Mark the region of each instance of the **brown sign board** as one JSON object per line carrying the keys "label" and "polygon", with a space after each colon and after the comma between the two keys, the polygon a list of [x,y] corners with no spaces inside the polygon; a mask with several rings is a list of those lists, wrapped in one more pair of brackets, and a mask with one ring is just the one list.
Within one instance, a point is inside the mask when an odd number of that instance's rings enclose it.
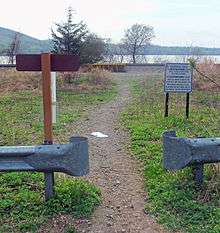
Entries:
{"label": "brown sign board", "polygon": [[[69,71],[76,71],[79,69],[80,65],[80,57],[77,55],[73,55],[55,54],[51,54],[51,71],[58,71],[62,72]],[[16,55],[16,67],[17,71],[41,71],[41,54],[20,54]]]}

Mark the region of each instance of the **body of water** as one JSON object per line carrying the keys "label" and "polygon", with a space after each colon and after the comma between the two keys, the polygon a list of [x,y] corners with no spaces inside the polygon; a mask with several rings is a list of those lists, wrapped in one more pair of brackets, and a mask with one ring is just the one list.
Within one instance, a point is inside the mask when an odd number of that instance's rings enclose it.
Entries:
{"label": "body of water", "polygon": [[[216,56],[209,55],[203,56],[197,56],[177,55],[139,55],[137,56],[136,57],[136,63],[159,63],[174,62],[183,63],[187,62],[189,58],[194,57],[197,61],[201,63],[205,61],[206,60],[210,60],[210,59],[214,62],[220,64],[220,55]],[[112,57],[107,57],[105,58],[105,62],[116,63],[122,63],[120,62],[127,63],[132,63],[132,56],[125,56],[115,55]],[[0,56],[0,64],[7,64],[8,62],[8,58],[4,56]]]}
{"label": "body of water", "polygon": [[5,56],[0,56],[0,64],[7,64],[9,59]]}
{"label": "body of water", "polygon": [[[211,60],[216,63],[220,63],[220,55],[218,56],[207,55],[205,56],[195,56],[177,55],[138,55],[140,56],[136,56],[136,63],[162,63],[173,62],[184,63],[188,61],[188,59],[193,57],[194,58],[200,63],[202,63],[206,60]],[[106,61],[108,62],[112,62],[121,63],[119,62],[128,63],[132,63],[132,56],[125,56],[115,55],[114,57],[109,59],[110,58],[106,57]]]}

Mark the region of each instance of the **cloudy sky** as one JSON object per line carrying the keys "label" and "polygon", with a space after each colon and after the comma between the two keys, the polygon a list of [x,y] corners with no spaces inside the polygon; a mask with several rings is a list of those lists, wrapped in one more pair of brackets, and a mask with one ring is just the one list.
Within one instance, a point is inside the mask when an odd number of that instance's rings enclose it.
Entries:
{"label": "cloudy sky", "polygon": [[105,38],[111,38],[116,42],[121,40],[125,29],[136,23],[148,24],[154,27],[155,31],[156,37],[153,41],[154,44],[165,45],[199,46],[220,47],[220,0],[128,0],[112,0],[108,1],[102,0],[6,0],[1,3],[0,14],[0,26],[17,30],[40,39],[47,39],[50,35],[50,28],[57,22],[62,22],[65,18],[65,11],[70,5],[74,9],[76,13],[75,17],[84,21],[88,26],[90,30]]}

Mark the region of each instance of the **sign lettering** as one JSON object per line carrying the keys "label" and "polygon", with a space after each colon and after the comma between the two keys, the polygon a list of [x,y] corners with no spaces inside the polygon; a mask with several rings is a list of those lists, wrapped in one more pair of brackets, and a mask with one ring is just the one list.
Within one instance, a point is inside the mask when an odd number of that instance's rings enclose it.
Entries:
{"label": "sign lettering", "polygon": [[192,70],[189,63],[168,63],[166,64],[165,73],[164,92],[166,93],[173,92],[177,92],[188,93],[192,92]]}

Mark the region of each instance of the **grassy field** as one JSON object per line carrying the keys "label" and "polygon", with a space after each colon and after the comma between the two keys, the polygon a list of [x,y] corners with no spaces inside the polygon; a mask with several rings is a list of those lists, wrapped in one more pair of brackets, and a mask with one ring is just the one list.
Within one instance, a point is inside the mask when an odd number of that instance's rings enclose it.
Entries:
{"label": "grassy field", "polygon": [[[0,232],[36,232],[39,227],[49,219],[58,214],[69,214],[75,217],[82,217],[89,216],[100,202],[101,198],[99,189],[93,185],[85,181],[62,176],[56,177],[56,196],[48,202],[44,203],[44,190],[43,175],[38,173],[30,173],[26,172],[18,173],[15,172],[11,173],[0,173]],[[35,80],[36,76],[30,77],[34,80],[33,84],[25,77],[12,71],[12,73],[0,72],[0,76],[8,77],[7,82],[9,83],[4,83],[5,87],[13,87],[6,90],[2,90],[3,95],[0,98],[0,145],[24,145],[41,144],[43,141],[43,125],[42,100],[39,81]],[[66,84],[63,80],[59,80],[58,103],[58,121],[54,126],[55,143],[64,143],[68,141],[68,135],[74,135],[74,132],[69,132],[71,128],[71,123],[80,118],[86,118],[88,113],[88,109],[103,102],[110,101],[116,94],[115,84],[108,80],[100,80],[101,74],[94,74],[81,76],[77,78],[77,82]],[[18,76],[19,82],[15,89],[10,77],[14,77],[13,74]],[[69,232],[74,232],[74,228],[66,226]],[[27,87],[27,82],[30,83],[29,90]],[[36,88],[32,87],[34,82]]]}
{"label": "grassy field", "polygon": [[148,199],[145,208],[146,213],[156,219],[159,223],[163,224],[169,229],[174,232],[203,233],[220,233],[220,170],[219,165],[206,165],[205,174],[205,181],[203,186],[200,190],[194,185],[191,169],[187,168],[177,172],[167,172],[163,169],[162,162],[162,133],[167,130],[176,130],[178,136],[190,137],[205,136],[220,136],[220,96],[219,92],[211,92],[195,90],[191,96],[191,107],[189,120],[185,119],[185,95],[171,95],[171,103],[170,116],[164,119],[164,99],[162,79],[162,75],[152,75],[147,81],[131,83],[134,99],[127,109],[122,115],[122,124],[130,131],[130,140],[129,149],[143,162],[144,168],[144,177]]}

